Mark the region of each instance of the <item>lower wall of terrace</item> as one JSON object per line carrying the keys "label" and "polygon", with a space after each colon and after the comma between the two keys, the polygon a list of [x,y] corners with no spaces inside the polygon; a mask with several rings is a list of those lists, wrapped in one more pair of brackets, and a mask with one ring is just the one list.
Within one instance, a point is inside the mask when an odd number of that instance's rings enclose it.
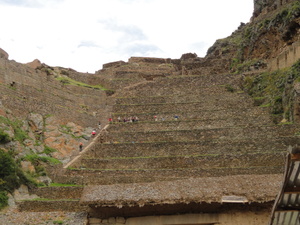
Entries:
{"label": "lower wall of terrace", "polygon": [[[123,217],[122,216],[116,217],[112,216],[106,219],[97,218],[95,214],[89,221],[90,225],[112,224],[119,225],[117,224],[136,225],[154,225],[191,225],[189,224],[198,225],[212,225],[216,224],[229,225],[264,225],[268,223],[271,209],[271,203],[266,203],[264,207],[259,206],[255,204],[250,204],[253,206],[245,205],[236,204],[221,205],[221,211],[217,212],[201,213],[191,213],[180,215],[161,215],[166,208],[156,214],[159,216],[155,216]],[[239,206],[239,210],[235,208]]]}
{"label": "lower wall of terrace", "polygon": [[60,183],[70,183],[82,185],[92,184],[103,185],[113,184],[120,183],[141,183],[157,181],[166,181],[182,179],[193,177],[193,178],[202,177],[216,177],[232,175],[250,175],[257,174],[255,175],[264,174],[282,174],[284,170],[283,166],[264,166],[260,167],[243,168],[241,167],[231,168],[211,168],[207,169],[203,168],[183,169],[148,170],[81,170],[70,170],[66,172],[66,175],[58,177],[53,181]]}
{"label": "lower wall of terrace", "polygon": [[19,211],[36,212],[52,212],[56,211],[73,212],[85,212],[88,210],[87,206],[81,206],[79,203],[79,199],[77,200],[64,200],[50,201],[48,200],[24,201],[17,202],[18,208]]}
{"label": "lower wall of terrace", "polygon": [[31,191],[32,193],[40,197],[40,198],[53,199],[80,199],[83,190],[83,186],[77,187],[73,187],[67,186],[69,187],[43,187],[37,188]]}

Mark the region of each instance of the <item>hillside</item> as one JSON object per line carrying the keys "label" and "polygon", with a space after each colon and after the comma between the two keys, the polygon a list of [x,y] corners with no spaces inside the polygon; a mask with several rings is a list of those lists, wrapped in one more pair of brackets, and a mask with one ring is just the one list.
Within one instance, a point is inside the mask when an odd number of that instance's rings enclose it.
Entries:
{"label": "hillside", "polygon": [[[242,25],[227,38],[219,40],[208,50],[206,57],[200,59],[195,53],[186,53],[179,59],[132,57],[126,62],[121,61],[104,64],[102,69],[93,74],[81,73],[69,68],[51,67],[37,60],[25,65],[8,59],[8,53],[0,49],[0,156],[1,164],[0,188],[1,224],[68,224],[84,224],[89,217],[87,224],[154,224],[189,224],[266,224],[273,203],[280,186],[284,167],[285,153],[288,146],[299,144],[299,118],[300,36],[300,1],[258,1],[254,2],[254,12],[250,23]],[[11,214],[10,208],[4,208],[9,204],[17,214]],[[84,150],[79,152],[79,143],[83,143]],[[91,134],[94,129],[97,133],[95,138]],[[29,218],[23,215],[34,215]]]}

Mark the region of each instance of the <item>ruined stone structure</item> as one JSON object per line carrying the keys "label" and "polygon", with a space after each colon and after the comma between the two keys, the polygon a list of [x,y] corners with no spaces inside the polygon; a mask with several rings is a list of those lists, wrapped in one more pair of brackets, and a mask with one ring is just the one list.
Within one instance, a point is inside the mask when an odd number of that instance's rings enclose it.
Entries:
{"label": "ruined stone structure", "polygon": [[[285,153],[288,146],[300,144],[298,124],[274,124],[267,109],[253,105],[255,101],[243,91],[241,84],[244,75],[230,73],[232,57],[230,50],[226,52],[223,45],[215,44],[204,59],[193,53],[184,54],[180,59],[170,59],[139,57],[131,57],[128,62],[118,61],[105,64],[102,69],[93,74],[82,74],[70,69],[58,68],[51,68],[46,65],[33,63],[26,67],[15,62],[8,60],[6,54],[0,52],[0,80],[1,102],[18,116],[23,117],[33,111],[43,115],[52,114],[59,115],[59,121],[64,122],[70,120],[78,122],[83,126],[96,126],[100,117],[102,129],[89,145],[68,164],[48,167],[48,173],[53,182],[77,185],[72,187],[44,187],[31,191],[41,199],[17,202],[21,211],[83,211],[88,213],[88,224],[93,225],[107,224],[146,225],[181,225],[194,224],[254,225],[267,224],[274,201],[280,187],[284,167]],[[252,73],[289,67],[300,58],[298,40],[290,45],[282,42],[276,44],[276,50],[285,49],[277,57],[263,56],[267,66],[258,70],[254,69]],[[254,21],[293,1],[276,1],[255,1]],[[66,80],[58,81],[57,77],[71,78],[89,85],[88,87],[65,85]],[[251,52],[246,49],[243,54],[253,57],[261,54],[261,49]],[[103,91],[92,87],[99,84],[107,89]],[[113,122],[108,124],[107,118],[112,118]],[[138,122],[129,120],[138,117]]]}
{"label": "ruined stone structure", "polygon": [[[43,211],[48,210],[81,210],[89,212],[89,224],[219,224],[266,224],[281,181],[284,164],[285,151],[288,146],[299,143],[299,137],[294,135],[298,129],[296,125],[274,125],[267,111],[254,105],[252,99],[240,89],[240,75],[221,74],[201,75],[177,75],[175,64],[166,76],[158,73],[149,80],[139,67],[155,70],[166,67],[164,59],[155,59],[151,63],[149,58],[135,58],[133,63],[128,62],[124,67],[115,65],[100,72],[110,73],[109,84],[119,87],[118,92],[109,98],[114,102],[111,113],[114,122],[101,132],[102,138],[96,139],[95,143],[83,152],[77,160],[61,173],[53,173],[52,180],[59,183],[74,183],[81,187],[70,190],[68,195],[63,194],[69,189],[51,188],[37,194],[41,197],[45,196],[57,199],[55,204],[42,200],[34,202],[25,200],[19,206],[21,210]],[[120,74],[131,81],[131,85],[124,84],[117,79],[112,79]],[[138,117],[139,122],[117,122],[119,118]]]}

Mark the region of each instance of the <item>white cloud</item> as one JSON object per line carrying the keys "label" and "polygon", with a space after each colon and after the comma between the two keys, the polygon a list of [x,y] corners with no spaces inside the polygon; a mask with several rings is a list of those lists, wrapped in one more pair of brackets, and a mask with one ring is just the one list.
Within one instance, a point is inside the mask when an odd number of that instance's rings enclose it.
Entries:
{"label": "white cloud", "polygon": [[127,61],[130,56],[138,56],[180,58],[183,53],[194,52],[203,57],[208,49],[217,39],[227,37],[239,26],[240,22],[249,22],[253,9],[253,0],[212,0],[208,1],[196,0],[115,0],[104,1],[96,0],[23,0],[0,0],[0,24],[1,30],[0,47],[9,53],[11,59],[24,63],[31,61],[37,58],[48,65],[68,67],[84,72],[92,72],[102,68],[102,64],[119,60]]}

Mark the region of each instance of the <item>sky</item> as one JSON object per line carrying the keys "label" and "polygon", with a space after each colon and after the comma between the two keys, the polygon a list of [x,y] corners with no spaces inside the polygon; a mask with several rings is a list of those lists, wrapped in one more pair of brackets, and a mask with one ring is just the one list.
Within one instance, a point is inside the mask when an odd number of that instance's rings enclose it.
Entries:
{"label": "sky", "polygon": [[0,41],[0,47],[9,54],[9,59],[22,63],[27,63],[37,59],[50,66],[58,66],[75,69],[79,72],[94,72],[101,69],[103,64],[121,60],[127,62],[129,58],[135,56],[179,59],[183,53],[195,53],[200,57],[204,57],[209,47],[213,45],[215,41],[229,36],[237,29],[241,22],[248,23],[253,13],[253,0],[0,0],[0,26],[1,30]]}

